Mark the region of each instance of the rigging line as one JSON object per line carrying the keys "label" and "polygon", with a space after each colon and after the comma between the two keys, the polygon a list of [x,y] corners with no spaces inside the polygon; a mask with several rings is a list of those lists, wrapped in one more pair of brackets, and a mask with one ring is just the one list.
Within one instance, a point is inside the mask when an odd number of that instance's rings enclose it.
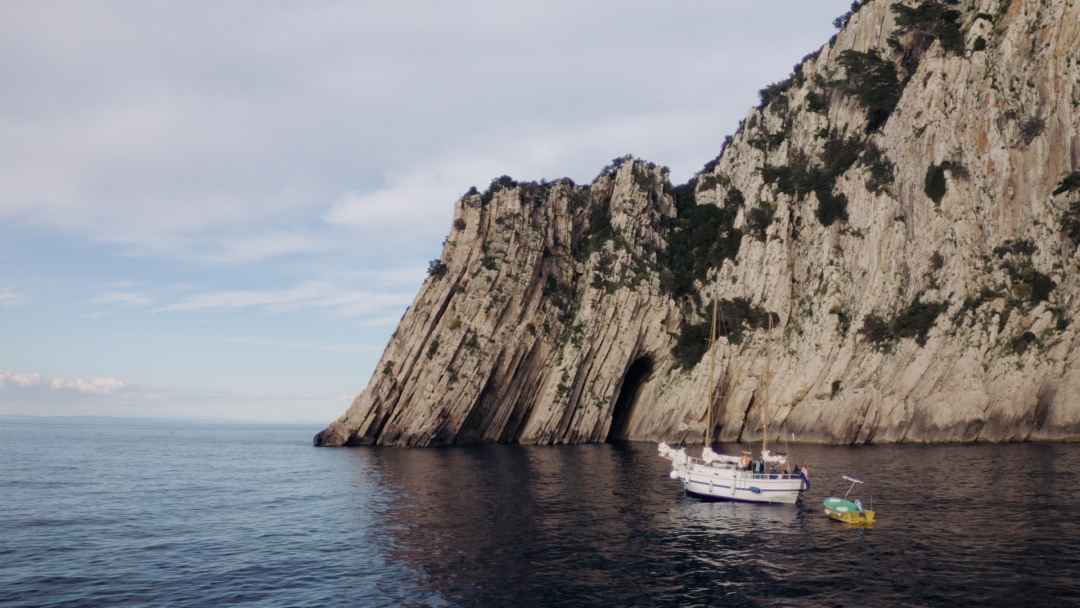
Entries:
{"label": "rigging line", "polygon": [[[731,341],[721,304],[722,300],[719,296],[715,296],[713,303],[713,312],[712,339],[710,342],[710,353],[714,361],[714,354],[711,353],[715,345],[716,337],[716,328],[717,320],[719,320],[724,330],[725,339],[730,346]],[[710,367],[710,386],[709,415],[710,419],[708,422],[710,436],[716,422],[712,419],[712,409],[711,407],[715,400],[715,393],[716,387],[713,385],[712,370]],[[723,396],[723,391],[721,391],[721,399]],[[726,381],[726,371],[724,375]]]}

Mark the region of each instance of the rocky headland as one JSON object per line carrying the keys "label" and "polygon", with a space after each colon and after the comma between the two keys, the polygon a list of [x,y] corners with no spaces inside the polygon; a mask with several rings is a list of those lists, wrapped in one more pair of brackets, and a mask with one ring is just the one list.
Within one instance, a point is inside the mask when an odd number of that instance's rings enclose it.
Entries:
{"label": "rocky headland", "polygon": [[[440,258],[391,339],[369,383],[341,418],[315,437],[316,445],[440,445],[497,442],[540,444],[595,442],[610,438],[699,443],[708,425],[721,442],[761,439],[768,318],[773,318],[768,436],[826,443],[1067,440],[1080,438],[1080,362],[1076,320],[1080,282],[1080,8],[1077,0],[867,1],[838,19],[838,36],[798,64],[790,78],[767,87],[736,133],[688,184],[672,186],[666,168],[627,156],[613,162],[590,184],[517,182],[506,176],[457,200],[450,235]],[[724,323],[710,358],[708,317],[715,300]],[[718,406],[707,421],[706,397],[712,390]],[[709,386],[709,358],[717,370]]]}

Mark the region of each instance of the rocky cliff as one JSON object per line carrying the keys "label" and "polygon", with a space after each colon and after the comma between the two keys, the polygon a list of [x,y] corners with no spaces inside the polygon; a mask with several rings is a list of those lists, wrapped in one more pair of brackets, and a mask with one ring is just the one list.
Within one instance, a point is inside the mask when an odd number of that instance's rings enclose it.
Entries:
{"label": "rocky cliff", "polygon": [[[617,160],[586,187],[569,181],[518,183],[505,176],[455,202],[454,223],[443,253],[391,340],[370,382],[343,416],[314,438],[317,445],[438,445],[486,442],[559,443],[602,441],[609,438],[699,443],[708,425],[722,442],[760,440],[767,406],[769,435],[817,443],[1059,440],[1080,438],[1080,362],[1075,319],[1080,291],[1080,9],[1076,0],[974,0],[910,2],[872,0],[839,19],[840,34],[797,66],[790,79],[768,86],[722,153],[685,186],[671,186],[665,168],[628,157]],[[707,321],[713,301],[719,305],[721,336],[710,348]],[[766,346],[771,334],[771,377],[765,403]],[[709,392],[717,402],[712,420],[705,419]]]}

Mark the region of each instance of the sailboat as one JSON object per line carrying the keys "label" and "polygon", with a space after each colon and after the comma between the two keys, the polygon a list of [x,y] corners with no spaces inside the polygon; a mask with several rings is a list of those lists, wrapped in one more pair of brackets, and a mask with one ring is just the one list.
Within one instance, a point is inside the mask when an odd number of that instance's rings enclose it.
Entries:
{"label": "sailboat", "polygon": [[805,464],[797,474],[790,471],[786,454],[769,452],[767,439],[769,379],[771,364],[772,319],[769,315],[766,370],[763,409],[763,437],[759,458],[753,459],[748,451],[739,456],[716,453],[712,450],[715,350],[718,301],[713,303],[710,350],[709,388],[707,400],[704,444],[700,458],[691,457],[684,448],[674,448],[664,443],[659,444],[658,449],[660,456],[672,462],[670,477],[681,481],[687,493],[704,499],[762,503],[795,504],[801,493],[811,489]]}

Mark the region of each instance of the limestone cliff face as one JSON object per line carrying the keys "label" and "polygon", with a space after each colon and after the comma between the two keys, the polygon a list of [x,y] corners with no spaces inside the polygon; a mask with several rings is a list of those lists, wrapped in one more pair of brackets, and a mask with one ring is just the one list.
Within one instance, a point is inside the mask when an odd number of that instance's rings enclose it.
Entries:
{"label": "limestone cliff face", "polygon": [[[710,422],[719,441],[760,440],[766,405],[769,437],[822,443],[1059,440],[1080,438],[1080,368],[1076,316],[1080,285],[1080,4],[1075,0],[989,0],[910,3],[876,0],[863,4],[833,41],[802,63],[790,80],[771,86],[718,158],[685,187],[672,188],[663,167],[622,158],[585,188],[572,183],[518,184],[506,178],[455,203],[455,222],[443,254],[395,333],[366,389],[343,416],[315,438],[318,445],[435,445],[486,442],[565,443],[622,439],[699,442]],[[702,331],[711,301],[719,300],[727,331],[708,352]],[[774,315],[768,400],[765,404],[766,313]],[[716,395],[715,420],[706,421],[706,395]],[[715,362],[714,386],[708,386],[710,358]]]}

